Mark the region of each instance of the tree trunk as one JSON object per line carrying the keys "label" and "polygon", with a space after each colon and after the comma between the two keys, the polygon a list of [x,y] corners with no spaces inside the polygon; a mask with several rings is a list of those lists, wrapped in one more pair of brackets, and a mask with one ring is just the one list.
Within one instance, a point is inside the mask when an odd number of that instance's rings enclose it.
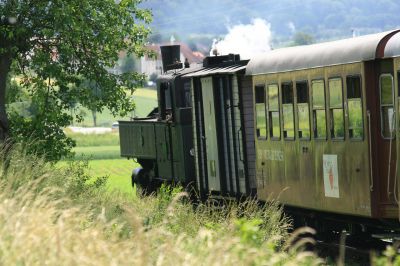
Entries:
{"label": "tree trunk", "polygon": [[5,142],[9,135],[9,124],[8,117],[6,111],[6,87],[8,74],[9,74],[12,61],[12,58],[10,53],[6,53],[1,55],[0,56],[0,142],[3,143]]}
{"label": "tree trunk", "polygon": [[94,127],[97,127],[97,114],[96,110],[92,110],[93,123]]}

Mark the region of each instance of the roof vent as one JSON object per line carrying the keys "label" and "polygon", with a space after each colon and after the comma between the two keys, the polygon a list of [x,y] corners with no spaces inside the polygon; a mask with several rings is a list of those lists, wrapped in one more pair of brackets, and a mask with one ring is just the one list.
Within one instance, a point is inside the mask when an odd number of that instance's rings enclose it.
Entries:
{"label": "roof vent", "polygon": [[203,67],[210,67],[224,63],[234,63],[240,61],[240,55],[238,54],[227,54],[229,55],[217,56],[207,56],[203,61]]}

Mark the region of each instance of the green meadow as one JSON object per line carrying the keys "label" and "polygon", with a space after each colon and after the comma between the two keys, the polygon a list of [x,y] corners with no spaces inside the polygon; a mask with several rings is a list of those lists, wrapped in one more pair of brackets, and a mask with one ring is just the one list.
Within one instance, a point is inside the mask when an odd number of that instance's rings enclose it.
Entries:
{"label": "green meadow", "polygon": [[[94,177],[108,176],[107,187],[111,190],[119,190],[128,193],[132,193],[131,178],[131,174],[133,169],[139,166],[133,159],[120,158],[119,136],[118,131],[114,132],[101,134],[90,134],[74,133],[67,129],[67,135],[75,140],[77,145],[72,151],[76,154],[72,160],[77,161],[82,160],[88,162],[87,174]],[[157,106],[156,91],[151,89],[137,89],[134,93],[134,97],[136,108],[135,115],[139,117],[145,117],[153,108]],[[114,121],[120,120],[127,120],[131,117],[113,117],[111,113],[105,110],[101,113],[97,114],[97,122],[98,126],[110,127]],[[86,113],[85,121],[74,126],[93,126],[91,112],[85,109],[81,109]],[[70,158],[59,163],[62,166],[66,166],[69,162]]]}
{"label": "green meadow", "polygon": [[[157,105],[157,94],[156,90],[152,89],[136,89],[131,96],[135,104],[135,111],[134,111],[126,116],[118,116],[114,117],[108,109],[104,109],[100,114],[99,111],[96,115],[97,119],[97,127],[111,127],[114,121],[123,120],[128,120],[132,117],[146,117]],[[75,111],[75,114],[79,114],[83,116],[84,120],[79,123],[74,123],[74,126],[89,127],[94,127],[92,113],[89,109],[82,107]]]}

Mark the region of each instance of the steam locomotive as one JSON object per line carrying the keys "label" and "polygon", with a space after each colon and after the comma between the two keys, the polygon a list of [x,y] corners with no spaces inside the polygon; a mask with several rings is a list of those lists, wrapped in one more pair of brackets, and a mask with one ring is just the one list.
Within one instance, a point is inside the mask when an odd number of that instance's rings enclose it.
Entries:
{"label": "steam locomotive", "polygon": [[277,49],[247,60],[240,60],[239,55],[211,56],[204,59],[203,65],[196,68],[184,68],[173,59],[179,58],[179,46],[166,46],[162,48],[164,73],[157,82],[158,107],[147,117],[120,122],[121,157],[136,158],[141,167],[132,178],[134,182],[151,191],[156,189],[161,182],[194,183],[201,196],[237,197],[255,196],[263,202],[275,197],[306,224],[319,228],[371,233],[398,232],[400,228],[399,217],[399,164],[400,132],[398,127],[400,102],[400,30],[311,45]]}

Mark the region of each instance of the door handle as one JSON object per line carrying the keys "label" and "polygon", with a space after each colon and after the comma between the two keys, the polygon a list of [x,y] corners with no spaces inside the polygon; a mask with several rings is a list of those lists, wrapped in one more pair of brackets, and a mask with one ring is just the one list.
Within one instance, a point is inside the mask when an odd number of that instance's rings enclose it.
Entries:
{"label": "door handle", "polygon": [[242,147],[241,149],[242,142],[240,140],[240,133],[242,132],[242,128],[240,128],[237,132],[237,137],[239,152],[239,160],[243,162],[244,160],[242,156]]}

